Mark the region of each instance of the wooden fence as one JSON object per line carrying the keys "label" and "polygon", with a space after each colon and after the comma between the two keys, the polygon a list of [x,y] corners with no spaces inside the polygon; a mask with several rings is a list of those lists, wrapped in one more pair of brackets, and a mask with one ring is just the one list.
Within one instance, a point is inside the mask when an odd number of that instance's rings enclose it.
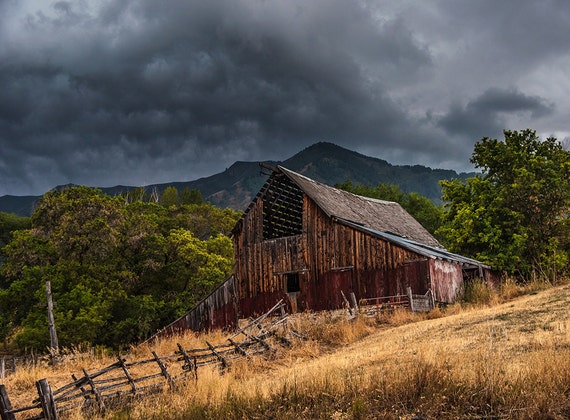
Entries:
{"label": "wooden fence", "polygon": [[208,365],[218,365],[221,371],[229,368],[232,360],[257,354],[270,355],[277,350],[277,346],[288,346],[294,338],[301,337],[297,332],[287,326],[287,315],[283,301],[279,301],[271,310],[240,328],[221,345],[213,345],[206,341],[204,348],[186,349],[178,343],[178,351],[171,355],[159,357],[153,350],[150,359],[128,362],[126,357],[118,357],[117,361],[98,371],[89,373],[85,368],[80,375],[71,375],[73,380],[65,385],[53,390],[45,378],[36,383],[38,395],[28,406],[16,408],[12,407],[5,385],[0,385],[0,416],[2,420],[31,419],[57,419],[63,414],[79,407],[86,412],[97,410],[104,413],[112,406],[123,403],[134,396],[147,395],[169,389],[174,389],[180,381],[198,380],[198,368]]}

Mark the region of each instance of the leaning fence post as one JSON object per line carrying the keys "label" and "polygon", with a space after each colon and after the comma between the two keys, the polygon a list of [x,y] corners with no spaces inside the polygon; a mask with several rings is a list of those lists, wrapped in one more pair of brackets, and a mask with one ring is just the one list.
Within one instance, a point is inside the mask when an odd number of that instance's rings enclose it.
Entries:
{"label": "leaning fence post", "polygon": [[43,418],[50,420],[57,420],[58,418],[54,400],[52,392],[47,379],[42,379],[36,383],[39,397],[43,415]]}
{"label": "leaning fence post", "polygon": [[219,360],[221,364],[222,370],[226,369],[228,366],[228,364],[225,358],[220,354],[216,351],[215,347],[211,345],[207,340],[206,343],[213,355]]}
{"label": "leaning fence post", "polygon": [[170,389],[174,389],[175,385],[173,380],[166,367],[162,361],[160,359],[155,351],[151,351],[155,359],[161,370],[162,374],[166,379],[169,385]]}
{"label": "leaning fence post", "polygon": [[95,396],[95,398],[99,405],[100,411],[104,414],[106,410],[106,408],[101,395],[95,384],[93,380],[85,369],[83,368],[84,377],[90,386]]}
{"label": "leaning fence post", "polygon": [[10,412],[12,409],[11,403],[8,396],[5,386],[0,384],[0,418],[3,420],[15,420],[16,418],[14,414]]}
{"label": "leaning fence post", "polygon": [[343,291],[341,289],[341,295],[346,305],[350,316],[352,317],[354,314],[351,306]]}
{"label": "leaning fence post", "polygon": [[433,293],[431,289],[428,289],[430,305],[430,309],[435,309],[435,298]]}
{"label": "leaning fence post", "polygon": [[125,363],[125,359],[124,359],[120,356],[118,356],[118,360],[120,365],[126,376],[129,383],[130,383],[133,395],[134,394],[136,394],[137,390],[135,382],[129,372]]}
{"label": "leaning fence post", "polygon": [[75,374],[71,374],[71,376],[74,382],[75,382],[75,386],[80,390],[85,400],[89,400],[90,398],[88,394],[88,392],[83,386],[79,385],[78,379]]}

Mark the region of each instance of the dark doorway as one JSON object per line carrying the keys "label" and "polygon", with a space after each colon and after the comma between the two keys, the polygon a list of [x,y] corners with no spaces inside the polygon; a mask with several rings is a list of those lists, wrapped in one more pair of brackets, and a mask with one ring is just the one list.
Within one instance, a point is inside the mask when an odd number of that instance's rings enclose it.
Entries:
{"label": "dark doorway", "polygon": [[298,273],[288,273],[286,274],[287,286],[287,293],[291,293],[300,292],[299,275]]}

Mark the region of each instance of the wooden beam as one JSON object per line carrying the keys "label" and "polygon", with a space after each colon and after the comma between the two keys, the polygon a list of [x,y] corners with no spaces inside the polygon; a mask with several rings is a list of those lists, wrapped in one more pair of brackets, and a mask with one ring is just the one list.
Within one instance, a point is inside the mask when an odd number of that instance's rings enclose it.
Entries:
{"label": "wooden beam", "polygon": [[12,406],[6,390],[5,385],[0,384],[0,418],[3,420],[16,420],[15,414],[11,413],[12,409]]}

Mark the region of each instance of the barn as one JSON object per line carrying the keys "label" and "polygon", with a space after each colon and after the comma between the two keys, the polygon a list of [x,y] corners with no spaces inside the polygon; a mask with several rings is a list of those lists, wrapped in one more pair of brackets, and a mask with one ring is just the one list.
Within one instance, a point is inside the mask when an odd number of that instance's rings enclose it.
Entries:
{"label": "barn", "polygon": [[261,314],[283,298],[291,312],[310,310],[324,310],[341,308],[344,303],[343,295],[354,294],[357,300],[406,294],[409,289],[418,296],[430,291],[436,302],[450,303],[455,301],[466,279],[477,277],[491,279],[490,267],[475,260],[447,252],[429,232],[397,203],[358,196],[323,184],[278,165],[272,172],[267,181],[245,211],[233,230],[234,254],[234,274],[191,311],[161,331],[158,335],[167,334],[186,329],[198,330],[229,327],[239,319]]}
{"label": "barn", "polygon": [[247,317],[271,307],[278,300],[283,297],[293,311],[334,309],[342,307],[344,302],[341,291],[346,295],[352,292],[358,299],[405,294],[408,287],[416,294],[424,294],[430,289],[436,301],[450,303],[455,300],[466,278],[489,275],[489,267],[475,260],[447,252],[429,232],[397,203],[362,197],[323,184],[283,167],[274,167],[271,175],[233,230],[234,252],[234,271],[240,316]]}

